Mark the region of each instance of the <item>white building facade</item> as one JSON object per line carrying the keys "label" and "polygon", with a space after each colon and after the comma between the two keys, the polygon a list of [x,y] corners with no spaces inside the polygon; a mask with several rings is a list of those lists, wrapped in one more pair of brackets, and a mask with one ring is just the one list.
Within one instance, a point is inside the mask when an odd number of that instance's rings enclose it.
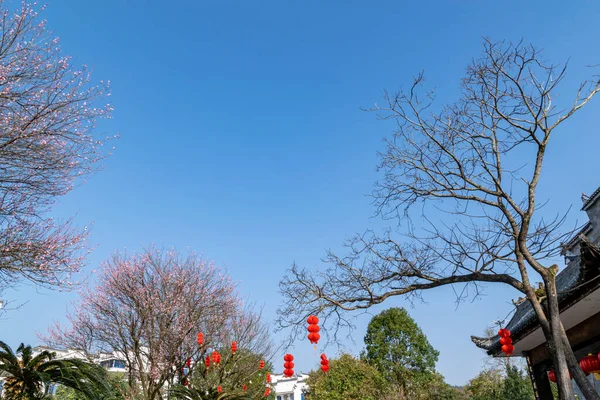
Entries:
{"label": "white building facade", "polygon": [[307,374],[301,373],[288,378],[281,374],[271,374],[271,384],[277,400],[305,400],[305,392],[308,388],[306,381],[308,378]]}

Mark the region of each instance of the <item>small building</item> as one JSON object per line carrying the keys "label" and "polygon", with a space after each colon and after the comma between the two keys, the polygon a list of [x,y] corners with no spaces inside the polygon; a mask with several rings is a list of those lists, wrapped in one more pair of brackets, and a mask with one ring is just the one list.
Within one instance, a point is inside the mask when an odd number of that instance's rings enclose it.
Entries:
{"label": "small building", "polygon": [[273,390],[276,396],[276,400],[304,400],[305,396],[304,392],[307,388],[306,381],[308,378],[307,374],[301,373],[288,378],[281,374],[271,374],[271,382]]}
{"label": "small building", "polygon": [[[590,354],[597,355],[600,350],[600,188],[590,196],[582,196],[583,204],[582,210],[586,212],[589,220],[563,247],[562,254],[565,258],[566,267],[556,276],[560,315],[575,355],[578,360]],[[526,358],[530,376],[532,380],[537,399],[545,400],[553,398],[548,373],[552,368],[552,361],[549,354],[544,336],[530,302],[525,300],[519,303],[513,316],[506,327],[511,332],[514,348],[513,356],[521,356]],[[496,357],[503,357],[498,336],[486,338],[472,337],[472,341],[490,355]],[[596,379],[593,373],[588,378],[600,394],[600,383]],[[572,381],[576,393],[583,398],[574,381]]]}

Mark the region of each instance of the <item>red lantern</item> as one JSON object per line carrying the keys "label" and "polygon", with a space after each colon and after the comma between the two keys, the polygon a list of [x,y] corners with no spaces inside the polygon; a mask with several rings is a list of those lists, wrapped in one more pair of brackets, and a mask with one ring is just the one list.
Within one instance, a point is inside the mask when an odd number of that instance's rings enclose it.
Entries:
{"label": "red lantern", "polygon": [[188,358],[186,361],[186,367],[189,367],[187,368],[191,367],[191,358]]}
{"label": "red lantern", "polygon": [[501,350],[507,355],[505,356],[510,356],[514,351],[514,347],[512,344],[512,339],[510,336],[510,332],[508,329],[502,328],[498,330],[498,336],[500,336],[500,344],[502,345]]}
{"label": "red lantern", "polygon": [[265,361],[264,360],[260,360],[259,365],[259,369],[263,369],[265,365]]}
{"label": "red lantern", "polygon": [[267,397],[270,395],[271,389],[267,387],[265,391],[265,392],[264,396]]}
{"label": "red lantern", "polygon": [[207,355],[205,361],[205,365],[207,369],[210,367],[210,356]]}
{"label": "red lantern", "polygon": [[326,373],[329,371],[329,361],[326,356],[325,354],[321,354],[321,370]]}
{"label": "red lantern", "polygon": [[234,340],[234,342],[232,342],[231,349],[232,353],[235,354],[237,350],[237,344]]}
{"label": "red lantern", "polygon": [[222,388],[220,384],[217,388],[218,393],[222,393]]}
{"label": "red lantern", "polygon": [[289,378],[289,377],[293,376],[294,372],[293,369],[294,365],[292,361],[293,361],[294,357],[290,354],[285,354],[283,358],[284,358],[284,368],[285,368],[283,372],[284,375]]}
{"label": "red lantern", "polygon": [[271,383],[271,375],[272,374],[268,373],[266,375],[266,381],[267,383]]}
{"label": "red lantern", "polygon": [[[557,382],[556,377],[556,375],[553,369],[548,372],[548,376],[549,380],[555,383]],[[572,375],[569,371],[569,375],[570,379],[572,379]]]}
{"label": "red lantern", "polygon": [[501,337],[500,340],[500,344],[503,345],[511,345],[512,343],[512,338],[508,337]]}
{"label": "red lantern", "polygon": [[197,338],[197,342],[199,346],[203,346],[202,345],[204,342],[204,338],[203,333],[198,333]]}
{"label": "red lantern", "polygon": [[308,317],[307,322],[309,324],[307,329],[309,333],[307,337],[311,344],[317,344],[321,336],[317,333],[321,330],[320,329],[318,325],[319,320],[316,316],[312,315]]}
{"label": "red lantern", "polygon": [[581,368],[586,374],[600,372],[600,359],[596,356],[591,355],[593,354],[589,354],[589,355],[583,358],[579,361],[579,364]]}
{"label": "red lantern", "polygon": [[245,383],[243,386],[243,390],[246,391],[247,391],[247,386]]}
{"label": "red lantern", "polygon": [[215,350],[214,350],[212,354],[212,360],[214,364],[219,364],[221,360],[221,357],[219,353]]}
{"label": "red lantern", "polygon": [[498,332],[498,336],[503,337],[510,337],[511,334],[509,330],[504,328],[501,328]]}

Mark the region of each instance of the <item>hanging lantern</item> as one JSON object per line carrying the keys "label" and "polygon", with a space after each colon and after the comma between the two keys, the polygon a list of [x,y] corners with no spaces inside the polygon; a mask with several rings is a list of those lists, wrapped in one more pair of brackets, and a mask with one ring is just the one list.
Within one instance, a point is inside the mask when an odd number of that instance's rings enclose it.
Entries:
{"label": "hanging lantern", "polygon": [[[556,374],[555,374],[554,370],[550,370],[548,373],[548,376],[549,380],[555,383],[557,382]],[[573,379],[572,375],[569,370],[569,378],[572,379]]]}
{"label": "hanging lantern", "polygon": [[583,358],[579,361],[579,364],[584,373],[588,374],[591,373],[595,373],[600,372],[600,359],[596,356],[591,355],[593,354],[589,354],[589,355]]}
{"label": "hanging lantern", "polygon": [[268,397],[270,395],[271,389],[267,387],[265,391],[264,397]]}
{"label": "hanging lantern", "polygon": [[259,369],[263,369],[265,365],[265,361],[264,360],[260,360],[259,365]]}
{"label": "hanging lantern", "polygon": [[207,355],[205,361],[205,365],[207,369],[210,367],[210,356]]}
{"label": "hanging lantern", "polygon": [[320,338],[320,337],[319,333],[320,329],[318,325],[319,320],[316,316],[312,315],[307,318],[307,323],[309,324],[307,329],[309,333],[307,337],[310,343],[313,344],[317,344]]}
{"label": "hanging lantern", "polygon": [[243,390],[246,391],[247,391],[247,385],[245,384],[243,384]]}
{"label": "hanging lantern", "polygon": [[199,346],[202,346],[204,342],[204,337],[203,333],[199,332],[201,333],[198,333],[197,338],[197,342]]}
{"label": "hanging lantern", "polygon": [[267,383],[271,383],[271,375],[272,374],[268,373],[266,375],[266,381]]}
{"label": "hanging lantern", "polygon": [[237,344],[234,340],[234,342],[232,342],[231,346],[231,350],[234,355],[237,351]]}
{"label": "hanging lantern", "polygon": [[330,368],[329,365],[329,361],[326,356],[325,354],[321,354],[321,370],[326,373],[328,372]]}
{"label": "hanging lantern", "polygon": [[218,393],[222,393],[222,388],[220,384],[217,388]]}
{"label": "hanging lantern", "polygon": [[510,332],[508,329],[502,328],[498,331],[498,336],[500,336],[500,344],[502,345],[501,350],[507,355],[505,356],[510,356],[514,351],[514,347],[512,344],[512,339],[510,336]]}
{"label": "hanging lantern", "polygon": [[220,364],[221,360],[221,356],[215,349],[212,354],[212,360],[214,364]]}
{"label": "hanging lantern", "polygon": [[498,332],[498,336],[503,337],[510,337],[511,334],[509,330],[504,328],[501,328]]}
{"label": "hanging lantern", "polygon": [[283,373],[287,378],[292,377],[294,373],[293,369],[294,365],[293,361],[294,357],[290,354],[285,354],[283,358],[284,358],[284,369]]}

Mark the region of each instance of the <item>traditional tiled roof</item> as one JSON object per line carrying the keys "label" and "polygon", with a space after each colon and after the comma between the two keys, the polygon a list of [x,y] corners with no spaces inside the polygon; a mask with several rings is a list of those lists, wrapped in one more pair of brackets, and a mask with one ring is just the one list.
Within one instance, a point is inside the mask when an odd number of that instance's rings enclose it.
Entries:
{"label": "traditional tiled roof", "polygon": [[[600,279],[595,279],[600,276],[600,249],[583,238],[580,244],[581,248],[581,255],[571,261],[566,268],[557,275],[556,280],[557,290],[559,294],[558,299],[561,312],[600,286]],[[517,306],[516,312],[506,327],[510,332],[515,343],[530,333],[538,327],[537,318],[530,302],[526,300]],[[498,336],[483,338],[471,336],[471,338],[475,345],[486,350],[488,354],[493,355],[499,354],[501,350]]]}
{"label": "traditional tiled roof", "polygon": [[599,198],[600,198],[600,186],[596,191],[591,194],[584,202],[583,207],[582,205],[582,210],[584,210],[584,211],[590,206]]}

